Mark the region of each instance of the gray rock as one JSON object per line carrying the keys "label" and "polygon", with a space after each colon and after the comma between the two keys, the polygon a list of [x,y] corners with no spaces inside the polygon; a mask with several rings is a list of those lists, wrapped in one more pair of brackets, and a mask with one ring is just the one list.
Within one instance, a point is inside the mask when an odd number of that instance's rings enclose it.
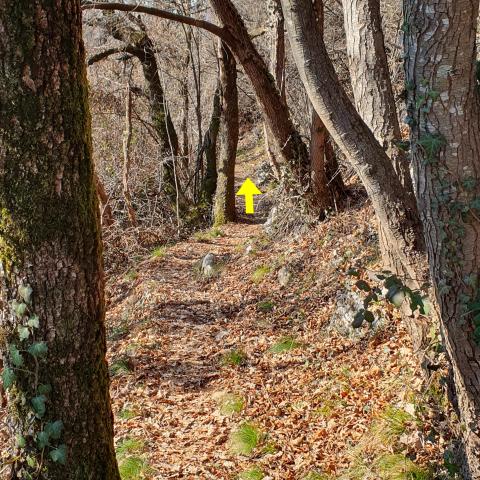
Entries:
{"label": "gray rock", "polygon": [[203,258],[202,262],[201,269],[203,275],[208,277],[213,275],[215,273],[216,259],[215,255],[211,253],[209,253]]}
{"label": "gray rock", "polygon": [[277,218],[278,212],[278,208],[279,207],[275,206],[271,208],[266,221],[265,222],[263,226],[264,231],[269,235],[274,233],[274,225]]}
{"label": "gray rock", "polygon": [[290,282],[292,277],[292,273],[291,272],[287,267],[283,266],[284,267],[281,267],[277,274],[277,278],[279,283],[282,287],[286,287]]}
{"label": "gray rock", "polygon": [[363,302],[364,296],[352,291],[348,291],[339,294],[336,299],[336,308],[330,319],[329,327],[335,330],[342,335],[352,338],[362,338],[383,327],[386,322],[386,318],[375,312],[375,320],[371,325],[364,321],[362,328],[354,328],[352,325],[355,316],[364,306]]}

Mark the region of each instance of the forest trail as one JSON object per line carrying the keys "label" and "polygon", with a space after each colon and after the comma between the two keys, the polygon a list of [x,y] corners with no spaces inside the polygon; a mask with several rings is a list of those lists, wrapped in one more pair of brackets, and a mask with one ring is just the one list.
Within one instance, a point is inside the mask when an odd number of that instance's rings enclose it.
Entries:
{"label": "forest trail", "polygon": [[[311,472],[339,473],[349,466],[356,451],[365,456],[364,447],[382,455],[389,447],[378,446],[368,433],[379,414],[391,405],[404,404],[415,381],[412,353],[403,327],[395,321],[375,335],[355,340],[335,334],[327,326],[337,291],[342,288],[341,270],[352,260],[369,258],[373,251],[365,247],[365,238],[372,233],[367,223],[370,213],[368,209],[348,214],[300,239],[273,243],[262,232],[262,226],[253,224],[232,224],[200,234],[170,247],[158,249],[127,275],[109,280],[107,325],[117,449],[124,478],[170,479],[208,479],[263,478],[255,473],[263,472],[267,479],[305,479]],[[200,274],[200,262],[207,253],[213,253],[218,261],[215,275],[207,279]],[[292,280],[286,288],[279,285],[276,274],[283,264],[292,271]],[[129,468],[140,475],[128,477]],[[246,423],[242,435],[234,434]],[[254,476],[238,476],[242,471]]]}

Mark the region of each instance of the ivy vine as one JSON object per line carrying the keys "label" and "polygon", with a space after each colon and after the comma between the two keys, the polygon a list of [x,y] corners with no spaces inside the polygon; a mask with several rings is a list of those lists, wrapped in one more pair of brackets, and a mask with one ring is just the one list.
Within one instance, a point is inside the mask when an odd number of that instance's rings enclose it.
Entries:
{"label": "ivy vine", "polygon": [[[46,359],[49,347],[45,341],[37,340],[37,333],[40,326],[40,320],[33,310],[32,303],[32,288],[28,285],[19,285],[17,298],[10,303],[12,313],[16,319],[17,327],[6,343],[6,364],[1,375],[4,391],[12,391],[12,398],[27,411],[24,430],[23,434],[17,434],[16,443],[20,453],[19,457],[12,460],[12,464],[22,458],[27,462],[21,473],[26,480],[35,479],[45,470],[44,459],[48,456],[54,463],[66,464],[67,448],[61,441],[63,429],[63,424],[62,420],[45,421],[50,396],[52,392],[52,385],[40,383],[40,366]],[[23,391],[20,378],[28,378],[29,391]]]}

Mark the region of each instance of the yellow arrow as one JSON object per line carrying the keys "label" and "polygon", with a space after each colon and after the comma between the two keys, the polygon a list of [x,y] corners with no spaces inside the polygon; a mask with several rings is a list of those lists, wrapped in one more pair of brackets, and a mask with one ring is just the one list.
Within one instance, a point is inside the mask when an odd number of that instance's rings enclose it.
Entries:
{"label": "yellow arrow", "polygon": [[245,205],[246,207],[245,212],[248,214],[254,214],[254,207],[253,196],[263,194],[252,181],[249,177],[243,183],[238,191],[235,195],[241,195],[245,196]]}

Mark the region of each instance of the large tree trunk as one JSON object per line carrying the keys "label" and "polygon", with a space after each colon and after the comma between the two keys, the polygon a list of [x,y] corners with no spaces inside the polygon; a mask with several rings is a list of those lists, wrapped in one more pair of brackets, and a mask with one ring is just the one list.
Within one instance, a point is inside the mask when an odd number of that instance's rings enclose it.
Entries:
{"label": "large tree trunk", "polygon": [[381,21],[380,0],[343,0],[344,21],[346,36],[346,42],[352,89],[357,110],[367,125],[390,157],[397,175],[408,192],[413,196],[413,189],[408,161],[403,151],[396,146],[401,139],[401,133],[385,48],[383,31]]}
{"label": "large tree trunk", "polygon": [[478,2],[467,0],[406,0],[405,5],[405,25],[406,81],[409,86],[408,113],[410,120],[414,183],[426,237],[431,273],[440,310],[442,327],[448,353],[452,363],[466,457],[464,479],[480,479],[480,329],[479,281],[480,261],[480,111],[476,75],[476,30],[478,15]]}
{"label": "large tree trunk", "polygon": [[236,219],[235,198],[235,166],[239,132],[239,120],[237,78],[237,66],[234,56],[225,43],[219,41],[220,77],[222,96],[222,104],[220,130],[220,151],[218,169],[217,187],[214,208],[214,225],[221,225]]}
{"label": "large tree trunk", "polygon": [[222,34],[225,40],[244,69],[252,84],[259,102],[263,109],[265,119],[274,139],[282,160],[296,173],[298,181],[303,185],[308,182],[309,168],[309,161],[307,149],[291,120],[288,109],[266,64],[255,48],[241,17],[230,0],[211,0],[211,4],[224,26]]}
{"label": "large tree trunk", "polygon": [[3,54],[0,66],[0,249],[2,276],[1,329],[4,385],[8,387],[9,415],[8,423],[11,431],[13,461],[10,479],[80,480],[91,479],[119,480],[113,444],[113,422],[108,390],[109,382],[105,356],[104,297],[99,214],[91,153],[90,122],[87,104],[87,86],[82,39],[80,1],[65,0],[32,2],[24,0],[3,0],[0,4],[0,50]]}
{"label": "large tree trunk", "polygon": [[389,263],[393,259],[406,276],[423,283],[423,275],[426,270],[423,239],[419,217],[414,199],[409,196],[398,179],[389,158],[348,98],[347,94],[341,86],[325,47],[316,19],[318,15],[317,4],[307,0],[281,0],[292,50],[299,72],[312,104],[327,128],[335,142],[346,156],[364,185],[371,200],[380,226],[387,238],[388,252],[383,252]]}

